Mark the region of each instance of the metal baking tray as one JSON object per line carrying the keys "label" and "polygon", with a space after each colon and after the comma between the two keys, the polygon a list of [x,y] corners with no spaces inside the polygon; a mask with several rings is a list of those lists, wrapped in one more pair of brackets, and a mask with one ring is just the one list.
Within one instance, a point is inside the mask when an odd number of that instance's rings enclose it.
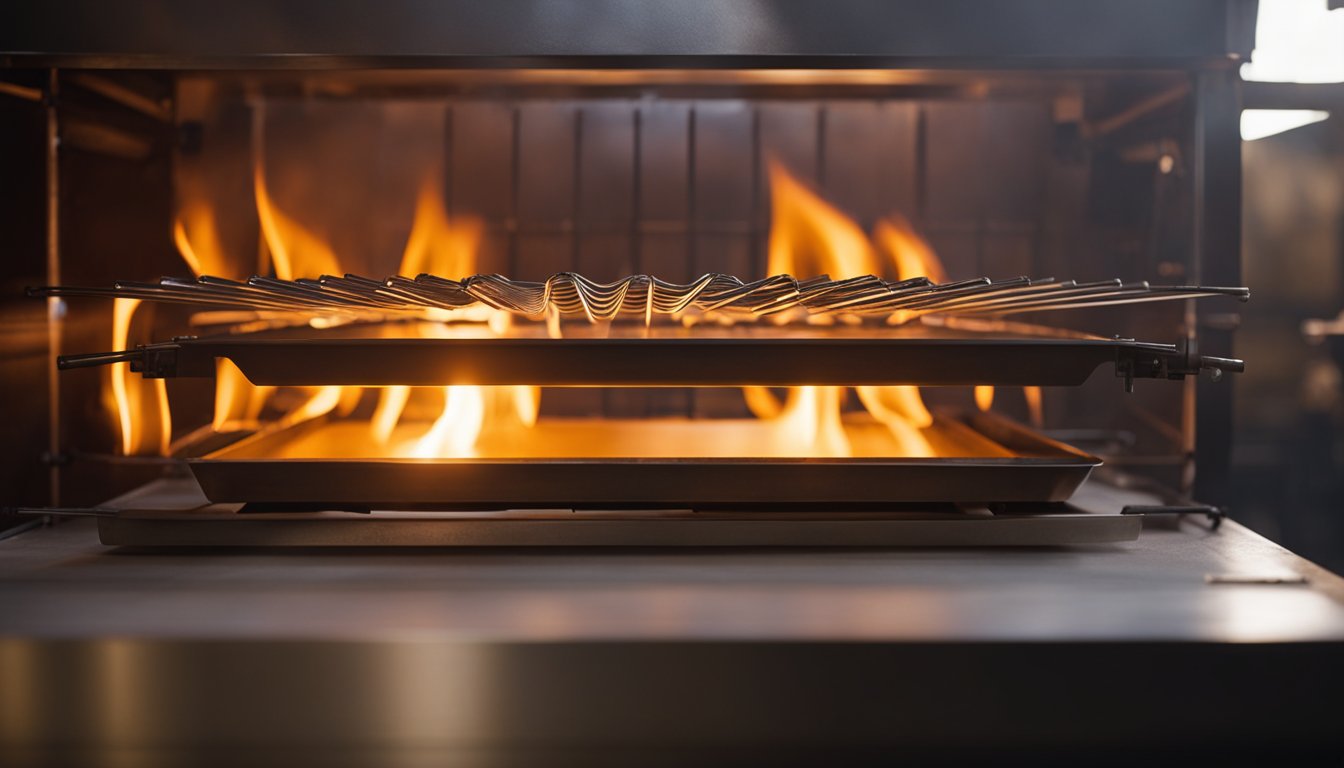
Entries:
{"label": "metal baking tray", "polygon": [[1115,363],[1117,374],[1132,378],[1179,378],[1211,368],[1216,374],[1244,369],[1242,361],[1188,354],[1184,346],[1092,337],[1053,337],[922,328],[912,329],[869,329],[771,334],[694,329],[694,333],[643,338],[332,338],[329,334],[299,338],[210,337],[188,338],[116,353],[70,356],[61,361],[64,368],[126,360],[147,377],[213,377],[217,359],[229,359],[253,384],[269,386],[506,385],[644,387],[648,386],[933,385],[1078,386],[1104,363]]}
{"label": "metal baking tray", "polygon": [[[633,451],[611,450],[612,455],[583,458],[538,454],[486,459],[306,458],[295,442],[307,440],[317,454],[329,455],[334,446],[351,445],[347,437],[321,434],[322,423],[256,437],[187,463],[210,502],[246,502],[340,509],[394,508],[686,508],[690,509],[866,505],[885,505],[915,502],[996,503],[1066,501],[1101,460],[987,412],[958,415],[939,413],[930,433],[938,440],[967,446],[942,458],[883,457],[881,442],[852,458],[630,456]],[[734,421],[704,436],[703,444],[757,422]],[[635,424],[650,443],[657,438],[656,420]],[[583,428],[602,429],[598,421]]]}

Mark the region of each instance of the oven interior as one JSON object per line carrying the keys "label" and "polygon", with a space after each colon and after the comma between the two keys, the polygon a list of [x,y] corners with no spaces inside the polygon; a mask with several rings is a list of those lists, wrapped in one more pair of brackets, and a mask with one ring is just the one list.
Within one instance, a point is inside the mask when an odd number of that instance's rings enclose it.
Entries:
{"label": "oven interior", "polygon": [[[986,277],[1213,285],[1227,270],[1200,258],[1208,178],[1203,75],[1164,70],[338,69],[245,71],[10,70],[5,79],[47,100],[6,99],[7,163],[35,194],[56,174],[55,250],[10,275],[28,285],[110,286],[207,275],[225,279],[490,275],[537,283],[569,272],[598,287],[646,274],[683,288],[710,273],[749,282],[775,276],[955,281]],[[63,506],[91,505],[157,477],[193,471],[213,502],[427,506],[693,503],[739,505],[752,498],[787,507],[788,495],[763,491],[773,483],[813,483],[807,503],[845,502],[849,490],[922,477],[967,462],[1014,462],[994,498],[958,497],[956,479],[916,501],[1008,501],[1045,462],[1058,473],[1097,470],[1109,478],[1191,494],[1199,476],[1217,476],[1218,394],[1200,417],[1195,392],[1231,386],[1194,375],[1123,386],[1106,363],[1076,386],[1032,385],[1047,364],[1027,353],[980,359],[974,346],[954,353],[984,377],[875,376],[863,357],[792,349],[787,376],[754,375],[753,338],[843,346],[868,337],[926,340],[986,331],[924,316],[895,329],[822,313],[738,319],[714,312],[652,312],[653,283],[645,279],[650,309],[595,323],[589,311],[524,316],[482,304],[375,323],[331,313],[73,295],[26,301],[32,338],[56,342],[25,359],[12,395],[47,415],[36,440],[9,442],[28,497]],[[666,340],[691,342],[652,351],[661,378],[606,376],[601,362],[555,362],[521,353],[528,376],[397,379],[382,359],[350,357],[342,380],[300,347],[286,360],[283,343],[353,339],[450,343],[462,336],[486,341],[630,341],[636,356]],[[985,321],[991,334],[1180,344],[1202,354],[1228,355],[1236,302],[1217,296],[1200,302],[1175,301],[1023,313]],[[164,343],[278,343],[279,383],[260,383],[223,355],[205,376],[145,377],[128,362],[56,372],[56,356]],[[10,214],[21,242],[42,243],[43,200]],[[614,466],[674,469],[607,495]],[[734,354],[706,353],[707,338],[747,344],[734,375],[705,373],[734,365]],[[546,467],[573,498],[529,494],[528,485]],[[424,480],[379,473],[427,458],[439,461]],[[50,130],[60,147],[52,163],[31,162]],[[332,460],[350,471],[336,491],[332,474],[303,471]],[[463,480],[442,468],[490,466],[488,479]],[[1060,502],[1072,490],[1055,487],[1032,498]],[[883,474],[856,478],[871,458]],[[856,490],[854,504],[881,500]]]}

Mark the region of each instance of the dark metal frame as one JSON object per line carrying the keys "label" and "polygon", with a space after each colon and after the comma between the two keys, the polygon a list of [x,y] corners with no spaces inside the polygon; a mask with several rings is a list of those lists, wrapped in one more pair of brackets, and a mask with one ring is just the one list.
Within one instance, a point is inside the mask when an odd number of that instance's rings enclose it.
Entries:
{"label": "dark metal frame", "polygon": [[517,338],[297,338],[287,339],[218,337],[179,340],[120,352],[64,356],[59,363],[66,369],[126,361],[147,378],[214,377],[218,358],[231,360],[255,386],[504,385],[653,387],[666,386],[923,385],[1079,386],[1101,365],[1110,361],[1132,391],[1134,378],[1183,379],[1209,369],[1213,380],[1244,369],[1243,361],[1190,354],[1190,346],[1148,343],[1125,339],[977,337],[973,334],[917,337],[871,334],[866,336],[725,338],[710,337],[583,339]]}
{"label": "dark metal frame", "polygon": [[[1240,76],[1235,68],[1199,72],[1195,76],[1194,190],[1192,276],[1196,281],[1241,281],[1241,140],[1239,127],[1241,109]],[[1186,405],[1195,410],[1194,452],[1195,462],[1193,497],[1208,503],[1220,505],[1230,503],[1233,414],[1233,390],[1231,386],[1212,386],[1210,381],[1186,381],[1198,397]],[[1198,336],[1201,352],[1231,354],[1238,315],[1190,302],[1187,306],[1187,334],[1192,342]]]}
{"label": "dark metal frame", "polygon": [[10,65],[188,69],[496,66],[711,67],[967,67],[1024,68],[1100,66],[1183,68],[1251,50],[1256,0],[1129,0],[1015,0],[1011,2],[891,0],[767,0],[746,4],[730,0],[596,0],[579,4],[538,0],[484,4],[473,0],[384,0],[374,10],[360,0],[293,0],[283,3],[248,0],[222,4],[208,0],[143,0],[111,3],[94,0],[51,0],[47,2],[7,4],[0,12],[0,53]]}

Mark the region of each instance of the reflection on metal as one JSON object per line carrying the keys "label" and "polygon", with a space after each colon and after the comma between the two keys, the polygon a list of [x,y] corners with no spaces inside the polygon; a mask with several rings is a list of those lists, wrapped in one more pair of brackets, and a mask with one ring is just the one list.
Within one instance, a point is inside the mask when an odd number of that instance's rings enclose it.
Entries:
{"label": "reflection on metal", "polygon": [[210,501],[324,505],[339,509],[363,508],[510,509],[585,505],[612,508],[750,508],[810,505],[839,506],[966,502],[1054,502],[1067,500],[1101,460],[988,412],[961,414],[941,413],[923,433],[941,458],[912,458],[878,420],[854,416],[843,423],[848,450],[842,454],[818,454],[810,442],[790,440],[786,424],[770,420],[542,420],[531,426],[493,426],[482,433],[468,456],[427,460],[411,458],[424,426],[404,425],[386,445],[374,442],[365,421],[313,422],[303,428],[260,434],[188,463]]}

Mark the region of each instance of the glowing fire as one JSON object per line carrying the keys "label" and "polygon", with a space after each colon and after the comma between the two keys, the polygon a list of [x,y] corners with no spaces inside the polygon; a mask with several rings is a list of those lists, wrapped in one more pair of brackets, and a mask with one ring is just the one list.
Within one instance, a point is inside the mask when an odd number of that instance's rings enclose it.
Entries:
{"label": "glowing fire", "polygon": [[286,280],[306,277],[315,278],[325,274],[341,274],[336,256],[327,243],[280,210],[271,199],[266,183],[263,165],[258,158],[253,170],[254,193],[259,222],[263,238],[269,252],[276,277]]}
{"label": "glowing fire", "polygon": [[977,406],[981,411],[989,411],[992,407],[995,396],[995,390],[994,386],[980,385],[974,388],[974,399]]}
{"label": "glowing fire", "polygon": [[483,228],[481,221],[474,217],[449,218],[440,191],[442,183],[437,174],[429,174],[420,187],[411,231],[406,244],[398,274],[410,276],[426,273],[442,276],[461,277],[473,274],[476,270],[476,257]]}
{"label": "glowing fire", "polygon": [[219,235],[214,210],[209,204],[201,200],[187,200],[181,204],[174,224],[173,239],[179,253],[195,275],[209,275],[234,279],[241,279],[247,276],[241,273],[238,263],[228,258]]}
{"label": "glowing fire", "polygon": [[[803,278],[826,274],[836,279],[882,274],[902,279],[920,276],[942,276],[943,270],[932,250],[900,219],[880,222],[871,241],[856,223],[795,178],[779,163],[772,160],[769,165],[772,216],[768,252],[768,274],[791,274]],[[780,419],[789,438],[809,446],[819,455],[845,456],[851,453],[840,419],[844,389],[836,387],[802,387],[791,390],[787,402],[781,407],[767,390],[752,388],[746,391],[748,405],[758,417]],[[886,426],[905,455],[923,457],[935,455],[932,447],[919,430],[929,427],[933,420],[915,387],[895,386],[891,387],[859,387],[856,392],[867,411]]]}
{"label": "glowing fire", "polygon": [[[410,448],[410,455],[420,458],[471,456],[484,429],[534,425],[539,408],[540,388],[527,386],[491,387],[460,385],[442,387],[442,408],[430,427]],[[401,259],[399,274],[412,275],[427,273],[443,276],[464,277],[475,273],[479,241],[483,227],[478,219],[467,217],[453,219],[448,216],[440,193],[441,181],[436,174],[429,174],[421,184],[411,231]],[[371,425],[373,436],[380,444],[388,445],[413,394],[412,388],[395,386],[381,389]],[[512,316],[502,310],[488,310],[485,315],[488,327],[497,335],[507,334]],[[421,325],[421,335],[433,335],[442,330],[441,326]]]}
{"label": "glowing fire", "polygon": [[[217,363],[215,403],[212,428],[218,431],[257,429],[268,406],[283,413],[267,427],[277,430],[335,412],[348,412],[357,406],[364,389],[334,386],[290,388],[260,387],[251,384],[233,364],[224,359]],[[526,386],[493,388],[462,386],[442,388],[442,410],[409,451],[416,456],[469,456],[488,419],[512,425],[531,426],[538,418],[540,388]],[[449,219],[439,191],[442,182],[436,174],[428,175],[420,187],[412,225],[398,271],[402,274],[432,273],[437,275],[464,276],[474,273],[482,224],[475,218]],[[254,196],[262,238],[276,276],[284,280],[342,273],[339,260],[328,244],[277,205],[267,185],[264,166],[259,158],[253,169]],[[181,256],[194,273],[230,276],[240,261],[229,259],[221,246],[211,208],[196,201],[182,204],[172,233]],[[387,446],[415,393],[409,386],[378,389],[378,401],[369,424],[374,440]],[[471,319],[485,319],[495,333],[506,333],[511,318],[504,311],[470,312]],[[118,408],[124,427],[137,421],[121,404],[126,398],[118,395]],[[420,333],[434,334],[440,326],[425,324]],[[125,390],[124,382],[114,386],[114,394]]]}
{"label": "glowing fire", "polygon": [[[568,455],[605,455],[601,436],[559,422],[531,434],[567,434],[563,445],[521,448],[520,431],[534,429],[540,406],[540,388],[527,386],[484,387],[465,385],[425,388],[393,386],[370,390],[354,387],[256,387],[230,361],[218,362],[213,428],[218,431],[261,428],[282,429],[331,414],[350,415],[366,393],[377,398],[366,424],[359,425],[367,445],[379,455],[425,458],[491,456],[516,450],[560,451]],[[924,276],[941,283],[949,279],[933,250],[899,214],[883,218],[869,233],[774,161],[769,164],[772,215],[768,246],[768,273],[810,277],[826,273],[836,279],[874,275],[896,280]],[[829,456],[873,455],[873,435],[881,435],[893,455],[924,457],[937,455],[938,438],[933,418],[915,386],[861,386],[854,389],[857,401],[875,421],[855,432],[856,420],[843,417],[850,390],[837,386],[802,386],[787,389],[783,398],[762,387],[746,387],[743,393],[760,429],[752,434],[769,436],[768,455]],[[398,274],[413,276],[424,272],[455,279],[475,273],[483,228],[479,219],[450,217],[440,193],[441,179],[432,172],[421,183]],[[276,204],[259,160],[253,168],[254,195],[264,248],[277,277],[291,279],[343,273],[337,256],[327,243]],[[195,273],[229,276],[248,261],[225,258],[212,212],[207,206],[183,204],[172,235],[180,253]],[[127,452],[145,450],[147,437],[136,432],[144,417],[135,413],[136,398],[122,369],[112,385]],[[485,321],[493,334],[509,334],[512,315],[481,306],[444,313],[454,319]],[[137,302],[119,303],[113,329],[124,344]],[[1024,392],[1033,423],[1040,423],[1040,391],[1032,388]],[[975,403],[987,411],[994,403],[993,387],[975,387]],[[429,322],[416,325],[416,332],[428,336],[447,335],[447,325]],[[161,450],[167,447],[166,399],[162,399],[162,380],[153,381],[163,409]],[[560,316],[547,315],[548,334],[560,336]],[[639,446],[648,452],[671,449]]]}
{"label": "glowing fire", "polygon": [[275,387],[260,387],[252,385],[229,359],[218,359],[216,365],[215,405],[212,428],[220,432],[256,428],[259,424],[260,415],[267,401],[274,392]]}
{"label": "glowing fire", "polygon": [[[164,454],[168,452],[172,427],[164,379],[144,379],[130,371],[129,363],[117,363],[110,368],[110,391],[120,430],[122,455]],[[115,299],[113,308],[112,343],[114,350],[128,347],[132,319],[141,303],[139,299]]]}

